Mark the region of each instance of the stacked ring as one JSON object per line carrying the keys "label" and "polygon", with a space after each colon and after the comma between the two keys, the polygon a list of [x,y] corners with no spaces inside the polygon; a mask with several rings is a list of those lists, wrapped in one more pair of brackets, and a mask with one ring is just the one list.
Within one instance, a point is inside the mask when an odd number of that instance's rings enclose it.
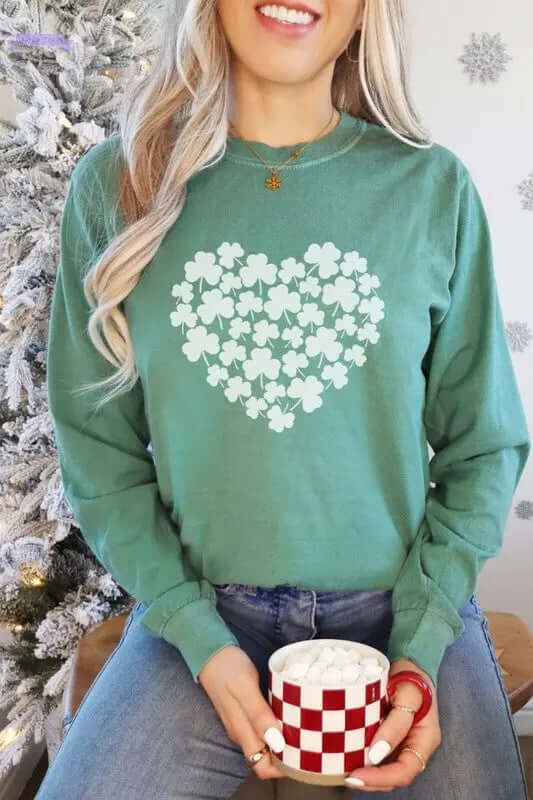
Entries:
{"label": "stacked ring", "polygon": [[418,758],[422,765],[422,771],[425,769],[426,765],[426,761],[422,755],[416,750],[409,746],[407,746],[402,748],[402,752],[407,751],[411,752]]}
{"label": "stacked ring", "polygon": [[416,710],[406,706],[391,704],[391,707],[399,710],[406,711],[413,714],[414,715],[416,714]]}
{"label": "stacked ring", "polygon": [[249,763],[254,764],[258,762],[263,756],[265,754],[269,751],[268,745],[265,744],[261,750],[255,752],[249,755],[246,755],[246,759],[247,759]]}

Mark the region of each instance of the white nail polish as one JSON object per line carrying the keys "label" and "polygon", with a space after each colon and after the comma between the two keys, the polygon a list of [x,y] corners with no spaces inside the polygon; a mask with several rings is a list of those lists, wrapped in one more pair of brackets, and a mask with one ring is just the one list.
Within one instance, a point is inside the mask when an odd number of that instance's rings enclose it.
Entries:
{"label": "white nail polish", "polygon": [[385,758],[391,750],[391,745],[385,740],[379,740],[370,748],[369,755],[368,753],[370,762],[375,765],[381,762],[383,758]]}
{"label": "white nail polish", "polygon": [[276,752],[281,752],[285,748],[286,744],[283,734],[278,730],[274,727],[269,727],[266,731],[264,735],[264,741],[268,744],[270,748]]}
{"label": "white nail polish", "polygon": [[345,779],[345,782],[351,785],[358,786],[363,786],[365,785],[364,781],[356,777],[350,777]]}

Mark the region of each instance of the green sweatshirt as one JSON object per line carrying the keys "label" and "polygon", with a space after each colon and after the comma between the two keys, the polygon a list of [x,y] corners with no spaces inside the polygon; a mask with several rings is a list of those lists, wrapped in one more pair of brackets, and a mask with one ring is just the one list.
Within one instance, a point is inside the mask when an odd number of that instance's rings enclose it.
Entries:
{"label": "green sweatshirt", "polygon": [[[465,630],[459,611],[474,591],[483,563],[500,552],[507,515],[531,445],[506,339],[493,268],[490,233],[480,196],[463,161],[440,143],[423,150],[400,141],[380,125],[343,113],[339,127],[309,146],[281,172],[282,186],[276,192],[265,187],[268,171],[237,136],[188,182],[184,209],[123,303],[140,377],[132,390],[92,413],[96,393],[71,395],[76,386],[111,375],[115,368],[95,350],[86,332],[90,309],[83,292],[83,274],[123,222],[121,211],[115,217],[121,154],[118,134],[96,145],[79,160],[70,182],[61,220],[60,255],[49,329],[47,385],[66,497],[88,546],[123,589],[148,606],[140,620],[142,628],[179,648],[196,682],[201,668],[221,647],[239,643],[217,610],[213,583],[236,582],[271,587],[282,583],[319,591],[393,589],[393,625],[387,651],[389,659],[410,658],[436,680],[445,649]],[[269,164],[281,165],[295,148],[251,142]]]}

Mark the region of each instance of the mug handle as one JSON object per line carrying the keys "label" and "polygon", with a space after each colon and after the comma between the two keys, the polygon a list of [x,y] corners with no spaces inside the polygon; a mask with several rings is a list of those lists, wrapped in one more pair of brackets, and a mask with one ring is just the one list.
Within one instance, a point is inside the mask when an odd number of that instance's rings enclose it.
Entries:
{"label": "mug handle", "polygon": [[393,695],[396,688],[397,684],[403,681],[408,681],[413,683],[421,689],[423,697],[422,705],[413,717],[413,725],[425,717],[431,708],[433,700],[433,690],[429,683],[418,673],[412,670],[403,670],[388,678],[386,693],[390,704],[390,699]]}

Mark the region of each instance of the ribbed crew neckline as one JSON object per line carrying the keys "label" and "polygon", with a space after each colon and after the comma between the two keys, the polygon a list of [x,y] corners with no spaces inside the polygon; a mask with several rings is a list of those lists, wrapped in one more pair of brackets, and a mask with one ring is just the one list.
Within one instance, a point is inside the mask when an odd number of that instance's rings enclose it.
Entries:
{"label": "ribbed crew neckline", "polygon": [[[296,169],[300,167],[315,164],[335,156],[340,155],[355,145],[359,140],[366,128],[366,121],[363,117],[353,116],[345,111],[341,111],[341,118],[336,127],[328,133],[308,145],[302,154],[293,161],[288,163],[284,169]],[[260,167],[265,169],[265,165],[252,153],[242,138],[228,133],[225,157],[235,162]],[[260,141],[252,140],[247,140],[269,165],[276,166],[286,161],[299,143],[282,146],[272,146]]]}

